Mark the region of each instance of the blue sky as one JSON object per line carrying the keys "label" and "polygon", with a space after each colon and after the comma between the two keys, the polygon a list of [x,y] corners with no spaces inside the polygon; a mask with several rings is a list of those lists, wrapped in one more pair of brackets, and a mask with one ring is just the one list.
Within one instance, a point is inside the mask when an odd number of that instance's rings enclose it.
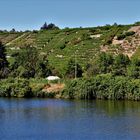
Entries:
{"label": "blue sky", "polygon": [[140,4],[140,0],[0,0],[0,29],[5,29],[9,30],[12,28],[14,28],[18,30],[35,29],[39,29],[40,27],[45,21],[49,23],[51,22],[56,24],[57,25],[62,28],[67,27],[88,27],[108,24],[112,24],[115,22],[122,24],[126,24],[133,23],[136,21],[140,21],[140,10],[139,6]]}

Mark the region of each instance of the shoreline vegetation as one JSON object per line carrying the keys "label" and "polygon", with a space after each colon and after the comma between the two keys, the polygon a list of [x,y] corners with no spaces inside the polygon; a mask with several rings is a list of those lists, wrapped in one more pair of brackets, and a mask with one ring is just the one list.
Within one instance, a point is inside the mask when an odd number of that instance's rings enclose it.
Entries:
{"label": "shoreline vegetation", "polygon": [[[64,81],[62,83],[60,84],[56,83],[49,84],[42,79],[34,79],[30,80],[24,79],[11,79],[7,79],[0,81],[0,97],[5,97],[26,98],[31,98],[35,97],[40,98],[52,98],[73,99],[92,100],[96,99],[113,100],[128,100],[139,101],[140,99],[140,80],[136,80],[129,78],[125,78],[121,76],[117,77],[115,77],[109,74],[104,74],[91,78],[82,78]],[[48,90],[51,86],[53,87],[53,85],[57,86],[56,88],[52,88],[52,90],[48,91],[47,88]],[[65,84],[66,85],[62,84],[64,82]]]}
{"label": "shoreline vegetation", "polygon": [[[0,44],[0,97],[30,98],[36,97],[41,98],[59,98],[74,99],[91,100],[95,99],[114,100],[129,100],[140,101],[140,56],[139,58],[140,50],[139,48],[140,44],[140,21],[132,25],[108,25],[101,27],[68,29],[70,28],[60,29],[53,24],[49,24],[45,23],[41,28],[40,31],[28,31],[23,33],[16,32],[13,28],[12,32],[0,31],[0,40],[3,40]],[[60,76],[60,81],[49,82],[46,79],[49,75]],[[6,42],[8,38],[10,42]]]}

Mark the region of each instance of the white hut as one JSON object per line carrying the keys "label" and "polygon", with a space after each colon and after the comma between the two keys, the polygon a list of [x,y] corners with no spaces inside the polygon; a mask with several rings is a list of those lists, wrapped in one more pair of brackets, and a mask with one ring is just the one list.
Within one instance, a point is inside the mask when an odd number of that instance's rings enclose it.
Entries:
{"label": "white hut", "polygon": [[60,81],[60,78],[57,76],[48,76],[46,79],[49,81]]}

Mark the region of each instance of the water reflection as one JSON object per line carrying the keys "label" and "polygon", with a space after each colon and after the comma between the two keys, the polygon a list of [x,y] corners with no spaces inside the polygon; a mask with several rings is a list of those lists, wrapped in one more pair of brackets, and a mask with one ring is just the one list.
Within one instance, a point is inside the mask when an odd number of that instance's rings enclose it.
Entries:
{"label": "water reflection", "polygon": [[36,140],[43,139],[52,140],[56,140],[60,139],[61,140],[72,139],[78,140],[91,139],[138,139],[140,136],[140,102],[122,101],[103,101],[99,100],[91,101],[67,100],[43,99],[6,99],[0,98],[0,125],[1,123],[0,132],[0,139],[4,139],[8,140],[12,139],[16,140],[17,139],[38,139]]}
{"label": "water reflection", "polygon": [[120,115],[124,114],[128,112],[131,114],[131,113],[135,113],[135,111],[137,115],[140,115],[140,102],[124,101],[103,101],[99,100],[97,101],[96,102],[96,106],[97,108],[105,111],[108,115],[113,116]]}

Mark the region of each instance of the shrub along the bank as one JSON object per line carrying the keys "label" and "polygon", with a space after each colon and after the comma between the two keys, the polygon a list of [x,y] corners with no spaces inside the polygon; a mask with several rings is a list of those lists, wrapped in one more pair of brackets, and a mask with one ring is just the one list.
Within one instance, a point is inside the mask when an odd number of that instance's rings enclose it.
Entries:
{"label": "shrub along the bank", "polygon": [[17,79],[11,78],[7,78],[9,79],[1,80],[0,83],[0,97],[32,97],[33,95],[32,91],[29,85],[29,81],[24,79],[20,79],[16,78]]}
{"label": "shrub along the bank", "polygon": [[28,80],[29,79],[17,78],[7,78],[9,79],[4,79],[0,81],[0,97],[9,97],[26,98],[36,97],[39,98],[54,98],[56,94],[57,93],[49,93],[42,91],[43,88],[46,84],[46,82],[42,80],[36,79],[37,82],[35,84],[35,80],[30,79]]}
{"label": "shrub along the bank", "polygon": [[131,100],[140,100],[140,80],[131,79],[129,78],[120,76],[114,77],[112,75],[108,74],[103,74],[105,75],[99,75],[95,77],[87,79],[82,79],[84,78],[68,81],[70,82],[67,82],[65,89],[62,94],[62,97],[66,98],[75,99],[107,99],[122,100],[126,100],[124,99]]}
{"label": "shrub along the bank", "polygon": [[[121,76],[117,76],[115,77],[110,74],[101,74],[103,75],[98,75],[94,77],[90,78],[82,78],[70,80],[64,83],[66,84],[66,85],[60,96],[60,97],[64,98],[73,99],[82,99],[86,100],[95,99],[101,99],[120,100],[140,100],[140,80],[138,79],[134,79],[127,77]],[[56,93],[50,93],[44,92],[42,91],[43,87],[43,84],[39,86],[39,87],[35,89],[33,87],[35,86],[30,86],[29,81],[30,80],[25,79],[13,78],[9,78],[0,81],[0,97],[23,97],[28,98],[30,97],[53,98],[58,94]]]}

